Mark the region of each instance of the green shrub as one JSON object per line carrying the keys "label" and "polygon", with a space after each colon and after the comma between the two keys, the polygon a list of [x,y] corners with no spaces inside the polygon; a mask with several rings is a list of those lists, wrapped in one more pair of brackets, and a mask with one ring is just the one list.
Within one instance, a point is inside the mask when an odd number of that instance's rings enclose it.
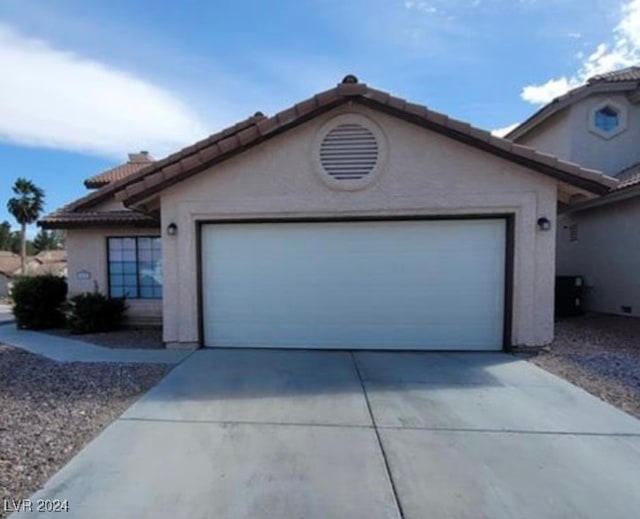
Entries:
{"label": "green shrub", "polygon": [[125,300],[120,298],[115,298],[111,299],[99,293],[83,293],[71,297],[67,306],[67,323],[72,333],[80,334],[85,333],[105,332],[116,329],[121,325],[126,307]]}
{"label": "green shrub", "polygon": [[14,301],[13,311],[18,328],[37,329],[55,328],[63,326],[65,321],[64,309],[67,292],[67,283],[64,278],[52,275],[40,275],[42,276],[20,277],[14,282],[12,290],[12,297]]}

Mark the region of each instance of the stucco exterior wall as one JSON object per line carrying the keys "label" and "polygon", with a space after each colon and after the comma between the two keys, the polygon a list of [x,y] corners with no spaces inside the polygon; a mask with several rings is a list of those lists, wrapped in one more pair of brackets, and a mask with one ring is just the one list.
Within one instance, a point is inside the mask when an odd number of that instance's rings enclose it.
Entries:
{"label": "stucco exterior wall", "polygon": [[[66,245],[68,257],[68,283],[70,295],[85,292],[92,292],[96,290],[104,294],[108,294],[107,243],[107,237],[126,236],[141,236],[160,235],[160,229],[113,228],[70,229],[66,231]],[[162,320],[162,299],[127,299],[127,322],[132,325],[161,324]],[[91,277],[88,279],[83,279],[87,274]]]}
{"label": "stucco exterior wall", "polygon": [[[640,199],[636,198],[584,211],[562,215],[559,221],[557,238],[558,256],[557,270],[559,275],[582,275],[585,279],[585,307],[588,311],[615,314],[640,316],[640,275],[637,270],[640,263],[640,226],[638,226],[638,214],[640,214]],[[569,227],[577,223],[578,241],[571,242]],[[631,314],[622,311],[622,306],[631,306]]]}
{"label": "stucco exterior wall", "polygon": [[[573,133],[573,150],[571,159],[585,166],[594,168],[613,175],[625,168],[640,161],[640,106],[631,104],[625,94],[618,93],[606,95],[593,95],[574,105],[571,110]],[[588,130],[590,115],[593,108],[607,100],[611,100],[622,107],[626,112],[627,125],[626,130],[610,139],[604,139]]]}
{"label": "stucco exterior wall", "polygon": [[527,145],[566,160],[571,160],[573,142],[571,110],[567,109],[559,112],[543,122],[535,128],[516,141],[520,144]]}
{"label": "stucco exterior wall", "polygon": [[[577,163],[583,166],[599,170],[611,175],[615,175],[622,170],[640,161],[640,106],[630,103],[625,93],[604,94],[592,95],[579,101],[556,114],[522,137],[517,142]],[[591,131],[589,125],[593,109],[605,101],[611,101],[626,110],[626,129],[608,140]]]}
{"label": "stucco exterior wall", "polygon": [[[513,344],[542,344],[550,342],[553,336],[553,305],[555,233],[537,231],[536,220],[543,215],[555,221],[557,186],[553,180],[390,116],[358,106],[345,106],[328,113],[200,174],[166,189],[161,196],[162,229],[172,222],[178,225],[177,236],[163,236],[164,292],[164,340],[170,345],[196,346],[200,339],[198,326],[197,223],[202,221],[238,219],[407,215],[445,215],[511,213],[515,214],[514,292],[512,338]],[[374,183],[360,191],[343,191],[328,187],[314,170],[312,152],[314,139],[321,126],[334,115],[355,112],[367,116],[381,127],[386,137],[388,151],[384,167]]]}

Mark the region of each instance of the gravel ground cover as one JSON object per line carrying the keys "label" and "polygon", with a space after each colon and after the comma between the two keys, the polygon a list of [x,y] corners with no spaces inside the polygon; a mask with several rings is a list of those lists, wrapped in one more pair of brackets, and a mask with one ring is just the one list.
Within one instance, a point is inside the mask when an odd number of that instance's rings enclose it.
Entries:
{"label": "gravel ground cover", "polygon": [[[171,369],[165,365],[119,364],[59,363],[4,345],[0,345],[0,500],[27,498],[105,427],[116,418],[140,395],[158,382]],[[0,506],[0,517],[7,515]]]}
{"label": "gravel ground cover", "polygon": [[528,360],[550,372],[560,376],[605,401],[640,419],[640,319],[627,317],[592,315],[562,320],[556,323],[556,337],[552,345],[536,352],[531,352]]}
{"label": "gravel ground cover", "polygon": [[45,333],[59,336],[112,348],[132,348],[159,349],[164,348],[162,340],[162,332],[161,328],[142,328],[138,329],[126,329],[103,333],[77,334],[73,334],[68,330],[64,329],[50,330],[46,330]]}

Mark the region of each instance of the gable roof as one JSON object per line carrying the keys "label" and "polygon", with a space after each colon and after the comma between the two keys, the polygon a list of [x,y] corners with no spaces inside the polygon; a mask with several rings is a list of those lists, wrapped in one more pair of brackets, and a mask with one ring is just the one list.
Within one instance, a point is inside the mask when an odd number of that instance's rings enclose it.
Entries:
{"label": "gable roof", "polygon": [[[38,225],[44,228],[56,228],[75,227],[87,225],[122,224],[126,225],[131,224],[137,226],[154,227],[160,225],[157,219],[147,215],[126,210],[114,211],[98,211],[92,210],[96,205],[113,199],[115,193],[120,186],[125,186],[129,178],[141,176],[149,167],[168,163],[172,157],[181,153],[179,152],[147,165],[130,176],[114,181],[62,207],[38,220]],[[197,143],[199,144],[207,141],[216,142],[241,131],[265,116],[258,112],[254,115]]]}
{"label": "gable roof", "polygon": [[60,208],[38,220],[38,225],[43,228],[60,229],[109,225],[143,227],[156,227],[160,224],[157,219],[152,216],[127,210],[96,210],[92,207],[101,202],[112,199],[112,194],[106,194],[107,187],[111,184],[134,174],[154,163],[154,159],[145,150],[138,153],[130,153],[128,162],[85,180],[85,187],[98,189]]}
{"label": "gable roof", "polygon": [[620,91],[632,91],[640,88],[640,67],[634,66],[594,76],[588,79],[586,84],[573,89],[562,95],[557,97],[537,111],[506,135],[506,139],[515,141],[523,136],[551,116],[581,99],[593,94]]}
{"label": "gable roof", "polygon": [[127,177],[139,171],[154,161],[147,151],[142,151],[138,153],[129,153],[127,162],[86,179],[84,183],[87,188],[100,188],[110,183]]}
{"label": "gable roof", "polygon": [[[70,220],[85,221],[90,216],[92,206],[114,198],[129,206],[153,195],[170,186],[333,109],[347,103],[357,103],[402,119],[410,123],[441,134],[458,141],[593,193],[602,194],[617,185],[618,181],[595,170],[584,168],[578,165],[492,135],[488,132],[429,109],[359,83],[354,76],[347,76],[342,83],[331,89],[318,94],[270,117],[266,117],[260,112],[232,126],[210,136],[163,159],[153,162],[127,177],[117,180],[75,201],[41,220],[40,225],[50,227],[73,224]],[[149,218],[144,215],[121,210],[119,217],[128,218]],[[104,213],[95,213],[95,218],[101,218]]]}

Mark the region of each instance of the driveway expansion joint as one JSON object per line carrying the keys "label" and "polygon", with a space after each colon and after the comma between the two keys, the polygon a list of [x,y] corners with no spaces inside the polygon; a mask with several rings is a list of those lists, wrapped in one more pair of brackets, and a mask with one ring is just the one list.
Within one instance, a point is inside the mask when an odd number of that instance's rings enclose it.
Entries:
{"label": "driveway expansion joint", "polygon": [[419,431],[442,432],[484,433],[507,434],[540,435],[554,436],[552,435],[571,436],[611,437],[640,437],[640,432],[636,433],[617,433],[595,432],[565,431],[539,431],[512,429],[494,429],[472,428],[455,428],[437,427],[415,426],[376,426],[377,429],[386,430],[404,430]]}
{"label": "driveway expansion joint", "polygon": [[350,355],[361,386],[374,431],[376,438],[383,460],[388,480],[390,484],[396,506],[400,519],[404,519],[405,516],[397,487],[392,475],[389,459],[383,445],[382,440],[374,416],[371,404],[368,395],[363,377],[358,364],[357,360],[353,351],[350,351]]}
{"label": "driveway expansion joint", "polygon": [[282,422],[262,421],[240,420],[205,420],[183,419],[144,418],[140,417],[130,417],[124,416],[117,420],[122,421],[160,423],[191,424],[233,425],[272,426],[301,427],[347,428],[348,429],[374,429],[374,425],[360,424],[315,423],[311,422]]}

